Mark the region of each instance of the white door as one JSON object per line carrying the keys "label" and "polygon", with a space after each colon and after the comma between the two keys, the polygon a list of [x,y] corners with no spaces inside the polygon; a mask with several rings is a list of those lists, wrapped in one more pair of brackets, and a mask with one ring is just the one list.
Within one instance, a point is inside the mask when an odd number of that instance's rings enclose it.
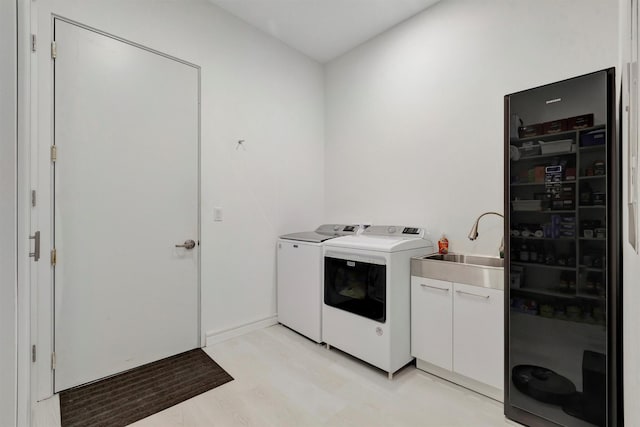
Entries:
{"label": "white door", "polygon": [[411,281],[411,352],[412,356],[447,370],[451,371],[453,367],[453,286],[452,282],[412,276]]}
{"label": "white door", "polygon": [[[57,53],[54,69],[55,105],[55,164],[54,240],[57,256],[55,267],[55,390],[59,391],[195,348],[199,346],[199,68],[113,37],[56,18],[54,27]],[[187,240],[195,241],[192,249],[174,246]]]}
{"label": "white door", "polygon": [[503,389],[504,367],[504,291],[463,284],[454,283],[453,352],[453,371],[499,389]]}

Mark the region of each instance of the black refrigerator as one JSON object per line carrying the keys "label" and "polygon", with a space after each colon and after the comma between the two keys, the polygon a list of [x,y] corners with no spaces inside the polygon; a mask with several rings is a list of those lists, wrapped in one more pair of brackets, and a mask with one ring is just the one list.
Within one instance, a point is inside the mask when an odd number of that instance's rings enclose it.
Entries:
{"label": "black refrigerator", "polygon": [[621,173],[620,144],[616,134],[615,70],[611,68],[505,96],[505,282],[507,290],[505,294],[505,416],[528,426],[623,426],[621,299],[622,259],[621,244]]}

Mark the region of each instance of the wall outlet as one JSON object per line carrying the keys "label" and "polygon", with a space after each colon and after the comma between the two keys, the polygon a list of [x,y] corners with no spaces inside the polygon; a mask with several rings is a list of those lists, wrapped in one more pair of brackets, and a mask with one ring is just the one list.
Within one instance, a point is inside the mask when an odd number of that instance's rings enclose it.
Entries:
{"label": "wall outlet", "polygon": [[220,207],[215,207],[214,210],[214,221],[221,222],[219,221],[223,221],[223,215],[222,208]]}

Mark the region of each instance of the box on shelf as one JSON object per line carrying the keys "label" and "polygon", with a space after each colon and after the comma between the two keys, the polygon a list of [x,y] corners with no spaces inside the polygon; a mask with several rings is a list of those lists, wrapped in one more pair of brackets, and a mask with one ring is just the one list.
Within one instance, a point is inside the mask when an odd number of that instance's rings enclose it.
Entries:
{"label": "box on shelf", "polygon": [[580,145],[584,147],[603,145],[606,143],[606,132],[603,128],[599,130],[597,130],[582,134],[581,136]]}
{"label": "box on shelf", "polygon": [[513,211],[538,211],[542,210],[542,200],[512,200]]}
{"label": "box on shelf", "polygon": [[598,176],[605,175],[606,173],[606,169],[605,162],[600,160],[593,162],[593,172],[594,176]]}
{"label": "box on shelf", "polygon": [[571,210],[575,209],[575,204],[574,200],[570,199],[555,199],[557,200],[552,200],[551,205],[551,209],[556,210]]}
{"label": "box on shelf", "polygon": [[519,288],[523,285],[524,271],[524,267],[522,266],[515,266],[515,265],[511,267],[510,283],[510,287],[513,288]]}
{"label": "box on shelf", "polygon": [[551,134],[566,131],[568,127],[568,123],[566,119],[556,120],[550,121],[543,123],[543,134]]}
{"label": "box on shelf", "polygon": [[592,127],[594,122],[594,113],[590,113],[586,114],[568,118],[567,123],[568,130],[576,130],[585,128]]}
{"label": "box on shelf", "polygon": [[556,154],[567,153],[571,152],[573,139],[564,139],[566,140],[548,141],[539,141],[540,146],[541,150],[541,154]]}
{"label": "box on shelf", "polygon": [[592,204],[598,206],[602,206],[606,204],[606,193],[602,192],[593,192],[592,195]]}
{"label": "box on shelf", "polygon": [[568,185],[564,184],[566,185],[562,185],[562,187],[560,191],[561,197],[564,199],[574,199],[575,197],[575,185],[570,184]]}
{"label": "box on shelf", "polygon": [[561,182],[563,178],[563,165],[554,165],[545,167],[545,183],[554,183]]}
{"label": "box on shelf", "polygon": [[530,141],[531,142],[525,142],[520,148],[519,146],[520,153],[520,157],[523,158],[539,155],[541,154],[541,152],[540,145],[534,143]]}
{"label": "box on shelf", "polygon": [[522,126],[518,127],[518,132],[519,138],[524,138],[536,136],[541,135],[543,131],[542,124],[531,124],[533,125]]}

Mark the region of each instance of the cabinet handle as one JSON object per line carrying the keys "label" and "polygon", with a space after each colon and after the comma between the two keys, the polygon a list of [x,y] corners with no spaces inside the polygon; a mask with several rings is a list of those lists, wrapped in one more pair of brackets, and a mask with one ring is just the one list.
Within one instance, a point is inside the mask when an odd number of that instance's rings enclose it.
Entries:
{"label": "cabinet handle", "polygon": [[463,291],[457,290],[456,293],[461,294],[472,296],[485,299],[489,299],[490,297],[490,295],[480,295]]}
{"label": "cabinet handle", "polygon": [[427,288],[434,289],[442,291],[449,292],[449,289],[447,288],[442,288],[434,286],[424,284],[420,284],[421,287]]}

